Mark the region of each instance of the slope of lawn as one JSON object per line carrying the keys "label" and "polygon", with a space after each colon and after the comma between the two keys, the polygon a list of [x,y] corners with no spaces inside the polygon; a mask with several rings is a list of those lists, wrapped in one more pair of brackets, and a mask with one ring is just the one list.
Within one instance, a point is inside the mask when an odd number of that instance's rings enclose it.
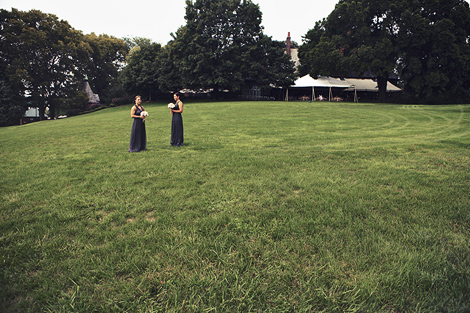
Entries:
{"label": "slope of lawn", "polygon": [[148,150],[140,153],[127,153],[132,120],[129,115],[130,105],[69,118],[0,129],[0,312],[469,312],[470,305],[470,105],[431,106],[379,104],[283,102],[224,102],[193,103],[187,99],[183,114],[185,141],[182,148],[170,147],[171,116],[163,103],[146,103]]}

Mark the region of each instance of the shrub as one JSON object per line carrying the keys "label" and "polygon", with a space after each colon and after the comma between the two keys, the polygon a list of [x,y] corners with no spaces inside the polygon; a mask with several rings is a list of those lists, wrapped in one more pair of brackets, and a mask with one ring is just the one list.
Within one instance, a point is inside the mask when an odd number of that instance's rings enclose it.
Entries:
{"label": "shrub", "polygon": [[112,99],[112,103],[110,105],[111,107],[123,105],[128,104],[132,102],[127,96],[124,96],[120,97],[116,97]]}

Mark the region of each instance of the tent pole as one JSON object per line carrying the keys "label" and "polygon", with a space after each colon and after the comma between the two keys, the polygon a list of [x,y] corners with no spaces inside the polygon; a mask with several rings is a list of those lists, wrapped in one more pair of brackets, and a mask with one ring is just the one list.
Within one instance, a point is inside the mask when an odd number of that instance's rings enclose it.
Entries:
{"label": "tent pole", "polygon": [[316,100],[314,86],[312,86],[312,102]]}
{"label": "tent pole", "polygon": [[287,88],[286,92],[286,96],[285,101],[289,102],[288,101],[288,95],[289,91],[288,93],[289,89]]}
{"label": "tent pole", "polygon": [[357,95],[357,89],[355,85],[354,96],[354,102],[358,102]]}
{"label": "tent pole", "polygon": [[329,88],[329,100],[331,103],[332,94],[332,90],[330,86]]}

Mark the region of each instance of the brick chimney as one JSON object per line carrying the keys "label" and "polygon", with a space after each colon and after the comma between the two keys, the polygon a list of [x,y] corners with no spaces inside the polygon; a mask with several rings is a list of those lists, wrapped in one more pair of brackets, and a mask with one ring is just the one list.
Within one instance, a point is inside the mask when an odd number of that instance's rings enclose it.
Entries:
{"label": "brick chimney", "polygon": [[287,50],[286,51],[289,56],[291,56],[291,41],[290,32],[288,32],[288,36],[286,41],[286,45],[287,49],[286,47]]}

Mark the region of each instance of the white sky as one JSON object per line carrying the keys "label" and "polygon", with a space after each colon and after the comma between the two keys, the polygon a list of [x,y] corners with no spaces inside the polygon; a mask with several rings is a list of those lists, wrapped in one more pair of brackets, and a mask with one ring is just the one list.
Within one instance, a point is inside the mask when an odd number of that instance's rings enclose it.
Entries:
{"label": "white sky", "polygon": [[[112,0],[108,1],[94,0],[0,0],[0,8],[10,11],[14,8],[24,11],[35,9],[56,15],[60,19],[68,21],[72,27],[86,34],[93,32],[98,35],[105,34],[119,38],[128,37],[141,37],[148,38],[163,45],[172,39],[170,33],[176,32],[179,27],[185,25],[184,17],[186,4],[184,0]],[[255,3],[259,4],[262,14],[262,23],[265,35],[270,36],[275,40],[284,41],[290,31],[292,40],[302,44],[302,38],[308,30],[314,27],[316,21],[326,18],[331,12],[339,0],[251,0]]]}

